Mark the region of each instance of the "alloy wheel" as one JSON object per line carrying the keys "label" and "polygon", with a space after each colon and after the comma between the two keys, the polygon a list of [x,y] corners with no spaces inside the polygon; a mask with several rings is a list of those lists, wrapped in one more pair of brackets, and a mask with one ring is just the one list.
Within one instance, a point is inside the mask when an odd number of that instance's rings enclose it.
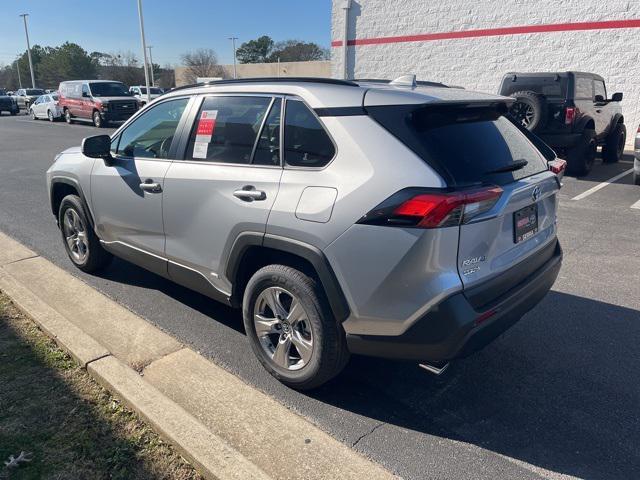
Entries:
{"label": "alloy wheel", "polygon": [[522,124],[526,128],[528,128],[533,120],[534,116],[534,111],[533,106],[529,104],[524,102],[516,102],[512,105],[510,113],[512,117]]}
{"label": "alloy wheel", "polygon": [[54,118],[52,112],[49,110],[47,115],[50,122],[53,122],[54,120]]}
{"label": "alloy wheel", "polygon": [[85,262],[89,253],[89,245],[87,233],[84,223],[77,212],[72,208],[65,210],[63,223],[62,227],[68,250],[73,259],[76,263],[81,264]]}
{"label": "alloy wheel", "polygon": [[280,287],[269,287],[260,293],[255,303],[253,320],[255,331],[262,349],[273,362],[279,367],[288,370],[299,370],[309,363],[313,355],[314,337],[309,319],[299,299],[290,292]]}

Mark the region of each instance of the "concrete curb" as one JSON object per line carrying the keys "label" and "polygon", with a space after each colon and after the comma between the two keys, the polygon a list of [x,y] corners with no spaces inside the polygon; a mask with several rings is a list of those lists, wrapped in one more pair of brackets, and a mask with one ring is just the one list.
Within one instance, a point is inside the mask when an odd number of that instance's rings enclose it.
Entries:
{"label": "concrete curb", "polygon": [[[52,263],[0,232],[0,288],[52,338],[99,382],[144,418],[207,478],[223,480],[258,479],[324,480],[335,479],[393,479],[393,475],[340,442],[263,393],[179,343],[173,338]],[[286,452],[287,462],[282,461],[282,452]]]}

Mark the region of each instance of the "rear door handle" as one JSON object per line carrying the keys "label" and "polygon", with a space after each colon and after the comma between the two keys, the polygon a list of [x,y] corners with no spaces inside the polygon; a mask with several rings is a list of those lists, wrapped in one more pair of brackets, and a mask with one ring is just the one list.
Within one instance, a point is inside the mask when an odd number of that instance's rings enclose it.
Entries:
{"label": "rear door handle", "polygon": [[158,183],[152,182],[154,181],[150,179],[146,179],[144,183],[142,183],[139,185],[142,190],[146,192],[153,193],[158,193],[162,192],[162,186]]}
{"label": "rear door handle", "polygon": [[264,191],[256,190],[254,186],[246,185],[240,189],[233,192],[234,196],[244,201],[260,201],[266,199],[266,194]]}

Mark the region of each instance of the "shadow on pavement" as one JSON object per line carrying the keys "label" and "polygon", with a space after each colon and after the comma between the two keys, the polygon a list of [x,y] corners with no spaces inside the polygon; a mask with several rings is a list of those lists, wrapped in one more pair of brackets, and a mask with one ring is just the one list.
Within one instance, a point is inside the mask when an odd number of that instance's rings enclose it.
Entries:
{"label": "shadow on pavement", "polygon": [[244,329],[240,312],[196,292],[179,285],[118,258],[114,258],[112,264],[98,275],[103,279],[130,285],[158,291],[199,312],[213,319],[217,322],[236,331],[244,334]]}
{"label": "shadow on pavement", "polygon": [[[587,479],[627,480],[640,477],[640,350],[640,313],[635,310],[568,294],[552,291],[537,308],[505,334],[479,353],[454,363],[442,379],[435,377],[413,364],[354,356],[345,371],[336,380],[307,395],[320,402],[397,427],[377,442],[397,442],[401,450],[408,444],[407,458],[428,452],[433,436],[464,442],[552,471]],[[160,291],[185,305],[238,332],[244,332],[239,312],[118,259],[101,276],[106,279]]]}
{"label": "shadow on pavement", "polygon": [[445,378],[437,378],[407,364],[356,357],[336,381],[313,394],[316,399],[347,410],[413,431],[469,443],[552,471],[588,479],[628,479],[640,477],[640,358],[638,344],[640,337],[640,313],[634,310],[557,292],[550,292],[541,305],[501,338],[481,352],[454,365]]}

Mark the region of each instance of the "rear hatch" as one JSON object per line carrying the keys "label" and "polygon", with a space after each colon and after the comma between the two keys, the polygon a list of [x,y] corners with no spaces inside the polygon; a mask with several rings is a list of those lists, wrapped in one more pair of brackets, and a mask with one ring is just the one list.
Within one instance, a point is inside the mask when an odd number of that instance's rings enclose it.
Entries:
{"label": "rear hatch", "polygon": [[[469,300],[478,310],[486,307],[524,280],[553,256],[556,248],[556,225],[557,193],[560,187],[555,175],[548,170],[547,160],[522,132],[505,117],[507,103],[497,101],[461,103],[436,102],[419,105],[366,106],[368,114],[409,147],[443,177],[449,187],[436,194],[445,197],[450,212],[437,218],[442,223],[418,222],[424,228],[459,225],[458,272]],[[411,213],[406,207],[396,212]],[[416,211],[415,204],[407,204]]]}
{"label": "rear hatch", "polygon": [[524,91],[531,91],[541,96],[544,101],[544,107],[546,111],[546,118],[541,127],[535,130],[537,134],[552,133],[559,133],[571,130],[571,124],[565,122],[568,93],[570,87],[568,75],[552,74],[511,74],[504,77],[500,90],[500,94],[510,96],[515,92]]}

